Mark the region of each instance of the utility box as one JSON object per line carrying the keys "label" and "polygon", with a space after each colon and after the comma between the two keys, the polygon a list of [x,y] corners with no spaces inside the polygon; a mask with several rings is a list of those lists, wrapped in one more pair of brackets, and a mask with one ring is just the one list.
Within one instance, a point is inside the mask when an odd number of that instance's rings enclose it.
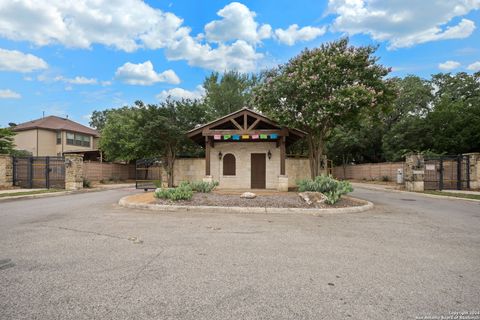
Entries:
{"label": "utility box", "polygon": [[403,184],[404,182],[404,177],[403,170],[404,169],[401,168],[397,169],[397,184]]}

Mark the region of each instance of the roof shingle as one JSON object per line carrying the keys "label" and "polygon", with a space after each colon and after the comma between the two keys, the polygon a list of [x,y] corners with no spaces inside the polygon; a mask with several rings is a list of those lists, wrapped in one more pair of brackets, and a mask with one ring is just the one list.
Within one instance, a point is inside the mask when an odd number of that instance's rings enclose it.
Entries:
{"label": "roof shingle", "polygon": [[68,119],[55,116],[49,116],[34,120],[19,124],[13,128],[13,131],[21,131],[40,128],[38,129],[57,130],[63,130],[70,131],[92,135],[96,137],[100,137],[98,131]]}

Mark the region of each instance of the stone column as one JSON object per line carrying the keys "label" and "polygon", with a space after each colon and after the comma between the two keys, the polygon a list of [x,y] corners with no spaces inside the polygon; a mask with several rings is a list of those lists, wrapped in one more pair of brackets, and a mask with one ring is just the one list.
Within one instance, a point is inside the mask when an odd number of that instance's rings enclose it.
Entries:
{"label": "stone column", "polygon": [[464,154],[464,155],[469,157],[469,162],[470,168],[469,166],[470,176],[470,189],[480,189],[480,153],[466,153],[468,154]]}
{"label": "stone column", "polygon": [[284,175],[280,175],[279,177],[278,175],[278,183],[277,190],[283,192],[287,192],[288,190],[288,176]]}
{"label": "stone column", "polygon": [[9,155],[2,155],[4,154],[0,155],[0,187],[3,188],[9,188],[13,186],[13,160],[11,156]]}
{"label": "stone column", "polygon": [[65,190],[78,190],[83,189],[83,155],[69,154],[65,156]]}
{"label": "stone column", "polygon": [[411,155],[406,157],[406,163],[404,176],[405,182],[405,186],[407,191],[417,191],[421,192],[424,191],[424,180],[425,168],[424,157],[420,153],[416,155]]}

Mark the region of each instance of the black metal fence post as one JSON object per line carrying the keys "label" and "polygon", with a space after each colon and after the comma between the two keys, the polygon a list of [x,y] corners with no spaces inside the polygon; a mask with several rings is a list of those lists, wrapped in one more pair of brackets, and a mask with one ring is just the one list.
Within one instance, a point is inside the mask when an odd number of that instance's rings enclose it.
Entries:
{"label": "black metal fence post", "polygon": [[439,167],[440,172],[438,173],[440,173],[439,182],[439,190],[443,190],[443,170],[444,172],[443,163],[443,159],[444,158],[440,157],[440,169]]}
{"label": "black metal fence post", "polygon": [[16,186],[16,169],[17,171],[16,164],[16,157],[13,156],[12,159],[12,173],[13,177],[12,178],[12,182],[13,186]]}
{"label": "black metal fence post", "polygon": [[466,158],[466,185],[467,189],[470,189],[470,156],[467,155]]}
{"label": "black metal fence post", "polygon": [[50,158],[48,155],[45,159],[45,180],[46,188],[49,189],[50,187],[50,181],[49,177],[50,167]]}
{"label": "black metal fence post", "polygon": [[457,190],[461,190],[462,188],[462,157],[463,156],[459,155],[457,157]]}

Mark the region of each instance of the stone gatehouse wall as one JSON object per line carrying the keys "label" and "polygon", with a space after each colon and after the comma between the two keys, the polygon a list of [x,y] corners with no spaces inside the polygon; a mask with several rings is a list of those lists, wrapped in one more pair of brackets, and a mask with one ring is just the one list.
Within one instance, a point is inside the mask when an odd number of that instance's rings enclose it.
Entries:
{"label": "stone gatehouse wall", "polygon": [[[180,158],[176,160],[174,168],[174,185],[178,185],[181,181],[201,181],[205,175],[205,158]],[[298,179],[310,178],[310,173],[309,160],[306,158],[286,158],[286,174],[288,177],[288,183],[289,187],[295,187]],[[218,148],[217,153],[216,162],[212,159],[212,164],[211,168],[214,181],[217,181],[214,170],[219,170],[214,166],[218,164]],[[239,188],[250,188],[250,174],[245,178],[248,182],[248,186],[239,186]],[[162,174],[163,181],[166,181],[166,173],[163,169]],[[237,172],[241,164],[237,161]],[[277,175],[273,178],[277,179],[279,172],[279,167]],[[272,158],[270,161],[274,160],[272,154]],[[247,163],[251,163],[249,159]],[[269,188],[268,183],[266,188]],[[271,151],[273,154],[273,147]],[[270,188],[277,188],[274,186]]]}

